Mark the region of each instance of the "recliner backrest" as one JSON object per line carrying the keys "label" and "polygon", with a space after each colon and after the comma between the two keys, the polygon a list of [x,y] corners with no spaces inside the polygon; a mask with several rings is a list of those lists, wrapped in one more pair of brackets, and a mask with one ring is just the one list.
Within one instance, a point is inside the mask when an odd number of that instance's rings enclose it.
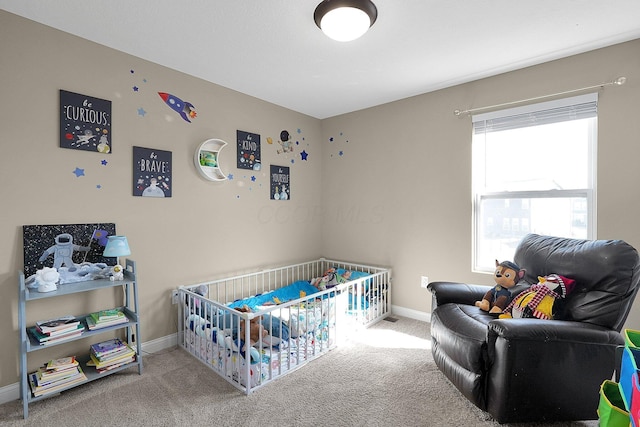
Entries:
{"label": "recliner backrest", "polygon": [[619,332],[622,328],[633,303],[640,281],[640,259],[637,250],[622,240],[584,240],[529,234],[523,238],[516,249],[514,260],[520,267],[526,269],[525,280],[531,283],[537,283],[537,277],[552,274],[558,274],[575,280],[577,284],[564,303],[564,319],[590,323],[613,329]]}

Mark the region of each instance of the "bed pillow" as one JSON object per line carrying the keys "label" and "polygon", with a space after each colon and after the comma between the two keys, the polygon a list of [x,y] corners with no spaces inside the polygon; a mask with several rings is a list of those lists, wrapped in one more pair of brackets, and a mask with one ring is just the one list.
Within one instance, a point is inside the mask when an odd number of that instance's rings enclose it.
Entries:
{"label": "bed pillow", "polygon": [[[371,276],[373,274],[371,273],[351,270],[347,270],[340,268],[336,270],[337,274],[344,277],[345,273],[350,272],[350,275],[348,280],[354,280],[359,279],[363,277]],[[369,280],[363,281],[364,286],[365,284],[365,288],[367,291],[371,283],[371,279]]]}
{"label": "bed pillow", "polygon": [[317,288],[313,286],[307,281],[297,281],[282,288],[259,295],[235,301],[228,306],[231,308],[241,307],[245,305],[255,311],[259,311],[261,306],[276,305],[308,296],[318,292]]}

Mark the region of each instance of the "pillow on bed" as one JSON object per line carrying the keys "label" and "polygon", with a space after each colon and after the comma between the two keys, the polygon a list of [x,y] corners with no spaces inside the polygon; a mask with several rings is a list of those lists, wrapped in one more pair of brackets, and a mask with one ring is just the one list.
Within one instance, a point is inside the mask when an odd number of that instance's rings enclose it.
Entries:
{"label": "pillow on bed", "polygon": [[241,307],[245,305],[252,309],[254,311],[259,311],[259,307],[279,304],[305,297],[318,292],[319,290],[307,281],[296,281],[284,287],[259,295],[235,301],[227,306],[231,308]]}
{"label": "pillow on bed", "polygon": [[[347,270],[341,268],[337,269],[337,274],[338,274],[344,277],[346,273],[350,272],[350,275],[348,280],[354,280],[359,279],[363,277],[371,276],[373,274],[371,273],[351,270]],[[363,284],[365,284],[365,290],[368,290],[368,288],[371,283],[371,279],[369,280],[363,281]]]}

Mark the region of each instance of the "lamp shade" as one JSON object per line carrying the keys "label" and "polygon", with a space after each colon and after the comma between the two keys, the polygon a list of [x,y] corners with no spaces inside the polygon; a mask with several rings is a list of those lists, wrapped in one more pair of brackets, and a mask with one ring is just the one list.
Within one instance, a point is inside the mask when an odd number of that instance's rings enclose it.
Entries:
{"label": "lamp shade", "polygon": [[113,257],[126,256],[131,254],[128,242],[126,236],[121,236],[116,235],[112,236],[107,236],[108,240],[103,253],[103,256],[108,257]]}
{"label": "lamp shade", "polygon": [[314,19],[318,27],[329,37],[337,41],[352,41],[362,36],[373,24],[377,18],[377,7],[369,0],[325,0],[316,7],[314,14]]}

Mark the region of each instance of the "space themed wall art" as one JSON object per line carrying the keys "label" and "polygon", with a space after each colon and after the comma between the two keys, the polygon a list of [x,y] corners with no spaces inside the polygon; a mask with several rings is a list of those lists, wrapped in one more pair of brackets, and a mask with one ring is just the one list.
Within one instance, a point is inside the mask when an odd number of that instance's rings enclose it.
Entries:
{"label": "space themed wall art", "polygon": [[289,167],[272,165],[270,166],[271,188],[271,200],[290,200],[290,171]]}
{"label": "space themed wall art", "polygon": [[164,198],[172,196],[172,153],[168,151],[139,147],[133,146],[133,195],[135,196]]}
{"label": "space themed wall art", "polygon": [[112,152],[111,128],[112,122],[111,101],[96,98],[63,90],[60,90],[60,147],[65,148],[99,152],[105,154]]}
{"label": "space themed wall art", "polygon": [[92,263],[104,263],[108,265],[115,265],[116,258],[102,256],[107,240],[107,236],[116,234],[116,227],[114,223],[92,223],[88,224],[40,225],[23,225],[24,259],[24,273],[26,277],[35,274],[37,270],[47,267],[66,267],[66,271],[76,272],[81,275],[84,271],[83,264]]}
{"label": "space themed wall art", "polygon": [[162,92],[158,92],[158,94],[167,105],[176,112],[182,117],[185,122],[191,123],[191,119],[195,118],[197,115],[194,105],[189,102],[184,101],[176,96],[168,93]]}
{"label": "space themed wall art", "polygon": [[256,170],[257,171],[261,169],[261,154],[260,135],[258,134],[237,130],[237,168],[242,169]]}

